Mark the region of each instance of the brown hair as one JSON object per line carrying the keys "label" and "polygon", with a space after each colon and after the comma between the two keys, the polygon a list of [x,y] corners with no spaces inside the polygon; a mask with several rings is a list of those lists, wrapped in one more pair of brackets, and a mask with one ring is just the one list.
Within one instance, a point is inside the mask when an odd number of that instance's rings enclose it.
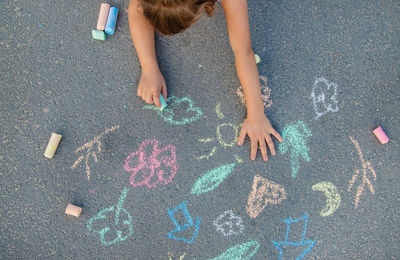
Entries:
{"label": "brown hair", "polygon": [[139,0],[139,5],[143,11],[144,15],[156,31],[166,35],[172,35],[181,32],[185,30],[200,19],[204,12],[210,17],[213,13],[216,0]]}

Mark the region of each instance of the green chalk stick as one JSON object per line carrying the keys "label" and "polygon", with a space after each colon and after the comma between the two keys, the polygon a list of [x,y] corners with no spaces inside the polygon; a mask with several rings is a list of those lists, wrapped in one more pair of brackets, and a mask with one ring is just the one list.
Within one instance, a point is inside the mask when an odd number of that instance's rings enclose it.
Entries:
{"label": "green chalk stick", "polygon": [[105,41],[106,37],[105,33],[103,32],[105,31],[93,30],[92,31],[92,35],[93,39],[98,40],[100,40]]}
{"label": "green chalk stick", "polygon": [[167,103],[163,96],[161,94],[160,96],[160,100],[161,106],[160,110],[162,111],[167,105]]}

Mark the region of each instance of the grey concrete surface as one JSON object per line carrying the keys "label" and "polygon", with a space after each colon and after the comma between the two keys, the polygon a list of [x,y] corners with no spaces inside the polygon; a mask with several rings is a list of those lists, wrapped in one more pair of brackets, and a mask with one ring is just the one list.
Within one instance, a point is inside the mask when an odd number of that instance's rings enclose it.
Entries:
{"label": "grey concrete surface", "polygon": [[[399,158],[400,150],[400,2],[395,0],[377,1],[331,1],[255,0],[248,3],[253,49],[263,60],[258,65],[260,75],[267,77],[272,106],[264,111],[278,131],[282,133],[286,126],[302,121],[312,134],[306,141],[309,152],[309,163],[301,158],[296,178],[291,177],[290,152],[279,152],[265,164],[259,153],[255,162],[249,160],[249,140],[241,147],[224,147],[216,140],[201,144],[199,138],[216,137],[218,126],[224,123],[240,124],[247,114],[236,93],[239,85],[222,9],[219,5],[213,17],[204,19],[184,33],[171,37],[157,36],[157,56],[168,86],[169,96],[189,97],[202,112],[198,120],[182,125],[172,125],[162,119],[155,110],[143,109],[145,104],[135,95],[141,71],[130,37],[126,11],[128,0],[109,2],[120,9],[116,32],[103,43],[91,39],[91,30],[95,28],[100,1],[43,1],[2,0],[0,4],[1,168],[0,259],[171,259],[177,259],[184,254],[184,259],[207,259],[222,255],[228,248],[251,241],[257,241],[259,249],[252,259],[279,259],[279,251],[272,242],[285,241],[286,225],[284,219],[303,217],[308,212],[307,230],[304,239],[316,242],[304,259],[397,259],[400,253],[399,224],[400,202]],[[170,183],[153,188],[130,185],[130,174],[124,168],[126,158],[138,150],[143,141],[154,138],[159,141],[159,148],[175,146],[177,171]],[[287,197],[278,204],[268,204],[256,218],[251,218],[246,209],[255,174],[284,187]],[[194,222],[201,217],[198,235],[191,244],[168,238],[167,234],[176,228],[167,212],[177,206],[186,200],[187,209]],[[315,80],[322,77],[337,85],[337,112],[329,112],[317,118],[311,96]],[[208,171],[228,163],[236,163],[233,172],[214,190],[195,196],[190,193],[195,182]],[[114,125],[120,128],[101,137],[101,152],[97,154],[97,162],[91,157],[88,162],[92,176],[88,181],[83,161],[72,170],[72,164],[87,151],[74,151]],[[321,216],[320,212],[326,205],[324,192],[313,191],[312,186],[323,181],[329,181],[335,185],[341,197],[340,207],[329,216]],[[212,223],[228,209],[242,219],[243,231],[237,235],[225,236]],[[308,245],[301,245],[304,221],[292,224],[288,240],[299,243],[283,249],[283,259],[294,259],[302,255]],[[358,142],[365,161],[369,162],[376,174],[375,180],[370,170],[366,172],[375,194],[365,185],[356,209],[355,199],[358,188],[362,186],[362,165],[357,149],[350,137]],[[63,137],[54,158],[50,160],[43,156],[51,132],[61,133]],[[104,241],[113,241],[116,228],[127,239],[105,246],[96,231],[106,226],[113,228]],[[381,145],[371,131],[380,124],[391,139],[386,145]],[[65,215],[64,210],[68,202],[83,207],[81,216],[76,218]],[[124,188],[129,188],[119,216],[121,221],[115,226],[117,203]],[[103,209],[114,209],[103,220],[88,228],[90,220]],[[231,128],[221,128],[222,139],[227,141],[234,135]],[[206,154],[215,146],[217,150],[210,159],[196,160],[200,156]],[[349,183],[357,169],[361,170],[350,192]],[[176,236],[191,238],[194,226],[186,231]],[[176,112],[176,117],[187,116],[183,105]],[[127,211],[131,217],[132,233],[123,221],[128,219]],[[186,223],[181,211],[175,215],[180,224]],[[215,110],[218,103],[224,118],[219,118]],[[243,162],[238,163],[234,156],[240,157]],[[96,143],[92,151],[99,151]]]}

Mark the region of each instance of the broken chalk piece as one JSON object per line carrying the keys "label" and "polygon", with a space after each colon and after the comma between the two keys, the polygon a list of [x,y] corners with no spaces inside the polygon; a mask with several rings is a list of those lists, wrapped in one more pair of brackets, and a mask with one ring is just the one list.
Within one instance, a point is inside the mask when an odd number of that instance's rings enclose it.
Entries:
{"label": "broken chalk piece", "polygon": [[256,54],[255,55],[256,64],[257,64],[261,61],[260,57]]}
{"label": "broken chalk piece", "polygon": [[106,37],[105,33],[103,32],[105,31],[93,30],[92,31],[92,35],[93,39],[98,40],[100,40],[105,41]]}
{"label": "broken chalk piece", "polygon": [[58,146],[62,136],[58,134],[54,133],[52,133],[51,137],[48,144],[44,154],[44,156],[50,159],[53,158],[55,152]]}
{"label": "broken chalk piece", "polygon": [[381,127],[380,125],[379,127],[374,130],[373,131],[373,132],[378,139],[381,143],[382,144],[386,144],[389,140],[388,136],[385,133]]}
{"label": "broken chalk piece", "polygon": [[105,29],[106,24],[110,7],[111,6],[107,3],[102,3],[101,6],[98,19],[97,26],[97,30],[101,31]]}
{"label": "broken chalk piece", "polygon": [[113,35],[114,33],[117,20],[118,12],[118,8],[114,7],[111,7],[109,11],[109,12],[105,29],[105,33],[108,34]]}
{"label": "broken chalk piece", "polygon": [[79,217],[81,213],[82,210],[83,209],[79,207],[72,204],[68,204],[65,210],[65,214],[75,216],[75,217]]}
{"label": "broken chalk piece", "polygon": [[160,96],[160,100],[161,106],[160,110],[162,111],[167,105],[167,103],[163,96],[161,94]]}

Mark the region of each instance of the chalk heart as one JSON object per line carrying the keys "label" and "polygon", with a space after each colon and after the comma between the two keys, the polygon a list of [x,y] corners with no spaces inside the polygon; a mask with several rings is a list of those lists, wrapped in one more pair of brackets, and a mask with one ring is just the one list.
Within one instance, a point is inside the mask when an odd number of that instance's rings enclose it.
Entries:
{"label": "chalk heart", "polygon": [[[115,211],[117,210],[115,206],[111,206],[100,211],[87,222],[87,228],[92,232],[99,233],[101,242],[106,246],[125,240],[132,235],[133,231],[132,220],[132,216],[122,207],[119,212],[119,217],[114,220],[114,218],[106,215],[114,215]],[[109,222],[108,219],[113,219]]]}
{"label": "chalk heart", "polygon": [[170,183],[177,171],[176,150],[175,146],[170,145],[160,148],[159,143],[156,139],[150,139],[143,141],[138,150],[130,155],[126,158],[124,168],[126,171],[131,173],[130,182],[133,187],[140,186],[146,186],[150,188],[154,188],[158,185],[162,184],[163,185]]}
{"label": "chalk heart", "polygon": [[247,212],[251,218],[256,218],[262,210],[266,207],[268,203],[273,204],[279,204],[282,200],[286,199],[286,192],[283,186],[280,185],[260,176],[261,175],[255,175],[252,187],[252,190],[249,195],[248,200],[247,208]]}

